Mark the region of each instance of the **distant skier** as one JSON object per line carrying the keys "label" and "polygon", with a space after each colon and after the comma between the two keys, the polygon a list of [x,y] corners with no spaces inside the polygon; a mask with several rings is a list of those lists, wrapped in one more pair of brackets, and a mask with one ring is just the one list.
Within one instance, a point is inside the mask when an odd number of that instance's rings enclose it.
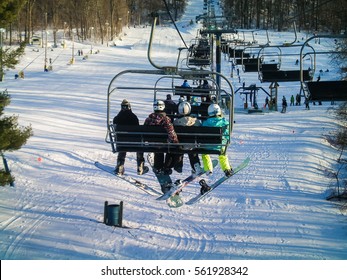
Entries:
{"label": "distant skier", "polygon": [[287,104],[287,100],[286,100],[285,96],[283,96],[282,101],[282,111],[280,112],[285,113],[286,113]]}
{"label": "distant skier", "polygon": [[212,89],[212,87],[208,82],[207,80],[204,80],[202,85],[197,87],[199,88],[208,89]]}
{"label": "distant skier", "polygon": [[177,112],[177,105],[172,99],[172,95],[167,93],[166,100],[164,100],[165,106],[165,113],[172,116],[170,118],[173,123],[173,121],[175,116]]}
{"label": "distant skier", "polygon": [[189,81],[185,80],[184,81],[181,86],[181,87],[190,88],[191,87],[188,82]]}
{"label": "distant skier", "polygon": [[[225,144],[230,140],[230,136],[228,126],[229,128],[229,123],[222,115],[221,107],[217,104],[211,104],[208,108],[208,112],[209,118],[205,120],[202,124],[202,126],[213,127],[222,127],[223,135],[222,143]],[[216,149],[221,151],[221,155],[219,155],[219,161],[221,168],[225,174],[225,176],[230,177],[232,174],[232,169],[226,154],[226,146],[218,146],[216,147],[207,147],[210,149]],[[204,169],[210,175],[213,171],[213,166],[211,158],[209,154],[202,154],[202,158]],[[205,183],[207,182],[203,179],[199,182],[201,186],[201,194],[202,194],[210,190],[210,187]]]}
{"label": "distant skier", "polygon": [[300,94],[297,94],[296,97],[296,106],[300,106],[301,104],[301,98]]}
{"label": "distant skier", "polygon": [[[121,111],[114,117],[113,122],[114,125],[139,125],[139,121],[137,116],[132,112],[130,102],[126,99],[124,99],[121,104]],[[137,172],[140,176],[141,175],[148,172],[149,168],[148,167],[144,165],[145,159],[144,161],[144,156],[143,152],[138,152],[137,155]],[[119,152],[118,154],[117,161],[117,165],[115,169],[115,173],[118,175],[123,175],[124,173],[124,164],[126,156],[126,152]]]}
{"label": "distant skier", "polygon": [[171,94],[167,94],[166,98],[165,102],[164,100],[165,105],[171,104],[172,105],[176,105],[176,104],[172,99],[172,95]]}
{"label": "distant skier", "polygon": [[201,115],[201,117],[208,117],[208,109],[211,104],[213,104],[212,97],[209,95],[205,96],[207,97],[201,97],[201,102],[199,106],[199,110]]}

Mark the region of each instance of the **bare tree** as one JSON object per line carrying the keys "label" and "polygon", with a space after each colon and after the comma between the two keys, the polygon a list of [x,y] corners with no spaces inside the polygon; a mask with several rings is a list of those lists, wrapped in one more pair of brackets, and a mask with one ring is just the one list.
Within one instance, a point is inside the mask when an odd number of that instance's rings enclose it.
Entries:
{"label": "bare tree", "polygon": [[339,33],[347,28],[347,0],[297,0],[293,1],[287,0],[223,0],[222,5],[224,8],[224,13],[230,21],[230,25],[239,28],[261,28],[272,29],[280,31],[292,27],[295,20],[300,30],[315,31],[330,31],[334,33]]}

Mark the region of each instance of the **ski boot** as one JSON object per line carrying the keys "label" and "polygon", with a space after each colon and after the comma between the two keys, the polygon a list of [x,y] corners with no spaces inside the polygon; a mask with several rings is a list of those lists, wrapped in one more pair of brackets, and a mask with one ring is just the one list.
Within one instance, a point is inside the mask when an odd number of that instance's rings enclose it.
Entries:
{"label": "ski boot", "polygon": [[173,183],[177,186],[181,185],[183,181],[180,179],[178,179]]}
{"label": "ski boot", "polygon": [[162,174],[165,175],[171,175],[172,173],[172,169],[170,168],[165,168],[162,170]]}
{"label": "ski boot", "polygon": [[[174,183],[175,187],[179,188],[180,186],[183,182],[181,179],[177,179]],[[180,193],[181,191],[182,193],[182,190],[178,192],[174,195],[179,195]]]}
{"label": "ski boot", "polygon": [[192,168],[191,173],[192,175],[197,174],[198,174],[204,169],[199,165],[201,164],[197,163],[194,165],[194,168]]}
{"label": "ski boot", "polygon": [[224,170],[224,173],[226,177],[231,177],[233,174],[233,170],[231,169],[233,168]]}
{"label": "ski boot", "polygon": [[199,182],[200,186],[201,186],[200,193],[202,195],[211,190],[211,187],[207,185],[206,181],[203,179],[202,178]]}
{"label": "ski boot", "polygon": [[175,166],[174,169],[176,172],[181,173],[183,172],[182,166]]}
{"label": "ski boot", "polygon": [[161,185],[161,189],[163,193],[164,194],[170,191],[172,187],[173,187],[171,183],[169,183],[167,184]]}
{"label": "ski boot", "polygon": [[143,164],[145,163],[143,162],[141,162],[137,169],[137,173],[138,175],[142,175],[148,172],[149,170],[149,168]]}
{"label": "ski boot", "polygon": [[114,172],[116,175],[120,176],[124,174],[125,168],[124,170],[124,165],[117,165]]}

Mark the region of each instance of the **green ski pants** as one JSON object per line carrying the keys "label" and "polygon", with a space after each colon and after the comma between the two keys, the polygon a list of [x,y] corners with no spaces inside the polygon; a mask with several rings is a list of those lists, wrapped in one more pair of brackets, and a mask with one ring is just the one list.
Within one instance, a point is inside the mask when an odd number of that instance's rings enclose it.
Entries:
{"label": "green ski pants", "polygon": [[[211,158],[209,154],[204,154],[203,153],[202,158],[204,169],[205,171],[209,171],[212,172],[213,170],[213,166]],[[220,166],[223,171],[231,169],[231,167],[228,158],[226,154],[224,154],[218,156]]]}

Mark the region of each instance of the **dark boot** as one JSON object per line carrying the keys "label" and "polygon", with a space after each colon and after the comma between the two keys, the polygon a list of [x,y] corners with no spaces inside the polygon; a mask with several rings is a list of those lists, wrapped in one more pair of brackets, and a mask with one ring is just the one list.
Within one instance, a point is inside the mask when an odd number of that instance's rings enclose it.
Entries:
{"label": "dark boot", "polygon": [[124,173],[124,165],[117,165],[114,172],[115,172],[116,175],[123,175]]}
{"label": "dark boot", "polygon": [[137,155],[137,165],[138,165],[137,169],[137,173],[138,175],[142,175],[148,172],[149,170],[149,168],[143,164],[145,163],[144,154],[142,152],[138,152]]}
{"label": "dark boot", "polygon": [[227,177],[231,177],[233,175],[233,171],[232,168],[230,169],[224,170],[225,176]]}
{"label": "dark boot", "polygon": [[148,172],[149,170],[149,168],[143,164],[145,163],[143,162],[142,162],[138,165],[137,169],[137,173],[138,175],[142,175]]}
{"label": "dark boot", "polygon": [[203,179],[202,178],[199,182],[199,183],[201,187],[200,191],[201,195],[202,195],[207,192],[211,190],[211,187],[207,185],[206,181]]}
{"label": "dark boot", "polygon": [[125,160],[126,154],[126,152],[119,152],[118,154],[117,161],[117,165],[115,169],[115,174],[118,175],[123,175],[125,170],[124,167]]}
{"label": "dark boot", "polygon": [[161,189],[163,193],[164,194],[168,192],[169,192],[172,187],[172,184],[163,184],[165,185],[161,185]]}

